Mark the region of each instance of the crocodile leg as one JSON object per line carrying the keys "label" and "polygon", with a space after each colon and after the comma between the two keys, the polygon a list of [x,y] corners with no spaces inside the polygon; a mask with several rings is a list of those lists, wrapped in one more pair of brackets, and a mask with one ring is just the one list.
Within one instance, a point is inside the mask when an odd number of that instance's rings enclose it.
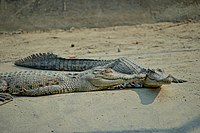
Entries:
{"label": "crocodile leg", "polygon": [[0,101],[2,101],[2,103],[0,103],[0,107],[1,106],[9,102],[13,101],[13,98],[10,94],[6,93],[0,93]]}
{"label": "crocodile leg", "polygon": [[12,100],[14,98],[8,93],[0,93],[0,101],[4,101],[3,102],[7,100]]}
{"label": "crocodile leg", "polygon": [[70,92],[70,91],[63,87],[61,86],[63,85],[52,85],[50,86],[46,86],[33,89],[29,90],[25,90],[22,92],[17,95],[33,96],[37,96],[48,95],[58,94]]}
{"label": "crocodile leg", "polygon": [[[13,98],[10,94],[6,93],[0,93],[0,101],[4,102],[1,104],[0,105],[2,105],[13,100]],[[7,83],[5,80],[1,79],[0,80],[0,92],[6,92],[7,88],[8,88]]]}

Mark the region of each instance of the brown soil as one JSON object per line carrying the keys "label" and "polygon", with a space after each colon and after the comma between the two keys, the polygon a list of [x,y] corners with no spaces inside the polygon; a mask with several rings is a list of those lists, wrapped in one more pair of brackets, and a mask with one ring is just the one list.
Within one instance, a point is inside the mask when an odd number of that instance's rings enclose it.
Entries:
{"label": "brown soil", "polygon": [[18,34],[12,33],[0,34],[0,71],[2,72],[25,69],[13,65],[14,61],[20,58],[25,57],[31,54],[41,52],[52,52],[64,57],[89,58],[108,59],[121,57],[123,56],[152,68],[160,68],[176,77],[188,80],[188,83],[166,85],[159,89],[136,89],[109,91],[103,91],[83,93],[76,93],[39,97],[17,97],[11,102],[0,107],[0,128],[2,133],[26,132],[84,132],[131,132],[135,131],[142,132],[200,132],[200,78],[200,22],[186,22],[184,23],[168,23],[146,24],[131,26],[125,26],[105,28],[81,29],[76,29],[72,28],[68,31],[60,30],[55,30],[47,32],[35,32]]}

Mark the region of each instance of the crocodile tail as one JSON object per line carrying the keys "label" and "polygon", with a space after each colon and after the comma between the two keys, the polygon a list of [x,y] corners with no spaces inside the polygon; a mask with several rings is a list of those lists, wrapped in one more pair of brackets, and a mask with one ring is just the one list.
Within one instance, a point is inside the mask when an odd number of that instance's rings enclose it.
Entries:
{"label": "crocodile tail", "polygon": [[98,66],[103,66],[111,62],[108,60],[104,60],[86,59],[67,59],[62,57],[58,57],[58,56],[52,53],[36,53],[38,54],[34,54],[22,59],[15,61],[14,65],[25,67],[37,69],[48,70],[68,71],[83,71]]}
{"label": "crocodile tail", "polygon": [[53,67],[55,67],[52,63],[51,65],[53,66],[49,66],[49,63],[55,61],[55,59],[59,58],[57,56],[57,55],[50,53],[35,53],[37,54],[33,54],[25,58],[20,59],[16,61],[15,62],[14,64],[18,66],[26,67],[31,68],[40,69],[49,70]]}

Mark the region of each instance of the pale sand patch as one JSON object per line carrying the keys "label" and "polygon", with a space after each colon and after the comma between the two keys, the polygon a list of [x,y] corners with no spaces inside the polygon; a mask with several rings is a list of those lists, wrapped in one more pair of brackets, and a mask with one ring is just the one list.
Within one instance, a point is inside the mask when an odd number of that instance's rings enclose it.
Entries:
{"label": "pale sand patch", "polygon": [[[154,68],[161,68],[177,77],[188,80],[188,82],[183,84],[173,84],[164,86],[160,89],[134,89],[110,91],[103,91],[83,93],[76,93],[55,95],[51,96],[35,97],[17,97],[11,102],[0,107],[0,127],[1,133],[30,132],[39,132],[43,133],[48,132],[107,132],[155,132],[200,132],[200,68],[200,23],[182,23],[176,24],[168,23],[148,24],[133,26],[126,26],[105,28],[83,29],[76,29],[72,31],[55,30],[48,32],[37,32],[9,35],[10,34],[0,35],[0,72],[19,70],[24,70],[24,68],[17,67],[12,64],[15,60],[37,52],[46,52],[50,51],[64,57],[75,56],[78,58],[88,58],[107,59],[116,58],[124,56],[141,64]],[[74,43],[74,47],[70,46]]]}

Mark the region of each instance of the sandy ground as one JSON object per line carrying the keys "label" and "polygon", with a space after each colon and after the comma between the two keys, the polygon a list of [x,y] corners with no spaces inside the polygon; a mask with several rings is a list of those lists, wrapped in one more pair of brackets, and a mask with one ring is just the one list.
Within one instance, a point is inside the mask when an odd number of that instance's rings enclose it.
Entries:
{"label": "sandy ground", "polygon": [[[76,29],[72,28],[68,31],[61,30],[57,30],[46,32],[37,32],[18,34],[0,34],[0,72],[19,70],[24,70],[24,68],[17,67],[12,64],[15,60],[37,52],[53,52],[61,56],[66,57],[88,58],[107,59],[116,58],[124,56],[141,64],[154,68],[160,68],[177,77],[188,80],[188,83],[166,85],[159,89],[150,89],[146,88],[138,89],[130,89],[111,91],[104,91],[81,93],[62,94],[50,96],[36,97],[17,97],[11,102],[0,107],[0,127],[1,133],[20,133],[39,132],[44,133],[53,132],[57,133],[72,132],[113,133],[130,132],[161,132],[165,133],[172,132],[200,132],[200,44],[200,22],[193,23],[164,23],[104,28],[84,29]],[[74,47],[70,47],[73,43]]]}

